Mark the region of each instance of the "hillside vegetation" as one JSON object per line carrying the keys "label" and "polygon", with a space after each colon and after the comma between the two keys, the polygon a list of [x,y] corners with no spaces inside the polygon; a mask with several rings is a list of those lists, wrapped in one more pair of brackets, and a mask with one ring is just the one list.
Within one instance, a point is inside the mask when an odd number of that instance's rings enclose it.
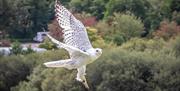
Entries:
{"label": "hillside vegetation", "polygon": [[[59,0],[63,6],[67,7],[73,14],[77,18],[85,25],[88,35],[93,47],[98,47],[103,49],[103,54],[97,61],[87,66],[87,80],[90,86],[90,91],[180,91],[180,0]],[[62,68],[46,68],[42,63],[49,61],[54,61],[69,58],[68,52],[62,49],[57,49],[56,45],[47,39],[38,47],[42,48],[46,48],[48,51],[41,53],[35,53],[30,47],[26,51],[22,50],[20,43],[34,42],[32,40],[36,33],[43,30],[43,28],[49,31],[52,36],[58,40],[63,41],[62,31],[54,17],[54,0],[0,0],[0,47],[12,47],[10,55],[4,56],[0,51],[0,91],[85,91],[84,86],[75,80],[77,70],[69,70]]]}

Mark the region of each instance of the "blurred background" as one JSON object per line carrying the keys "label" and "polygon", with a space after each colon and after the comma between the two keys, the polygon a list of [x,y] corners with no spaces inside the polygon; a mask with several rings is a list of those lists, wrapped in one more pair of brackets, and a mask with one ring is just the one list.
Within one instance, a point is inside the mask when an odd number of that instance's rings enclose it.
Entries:
{"label": "blurred background", "polygon": [[[90,85],[90,91],[180,91],[180,0],[59,0],[61,4],[68,8],[73,14],[78,19],[85,25],[91,42],[93,46],[103,48],[103,54],[98,60],[88,66],[87,71],[87,79]],[[55,38],[62,42],[63,39],[61,29],[55,19],[54,4],[56,0],[0,0],[0,91],[85,91],[83,86],[75,80],[76,72],[75,70],[67,70],[63,68],[45,68],[42,64],[48,61],[53,61],[68,58],[68,53],[62,49],[57,49],[56,45],[46,38],[46,34],[49,33]]]}

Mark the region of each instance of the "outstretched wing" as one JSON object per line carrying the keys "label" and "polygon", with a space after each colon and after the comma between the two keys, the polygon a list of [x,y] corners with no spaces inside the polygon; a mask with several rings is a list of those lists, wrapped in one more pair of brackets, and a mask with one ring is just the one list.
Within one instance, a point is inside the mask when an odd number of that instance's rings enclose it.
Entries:
{"label": "outstretched wing", "polygon": [[88,53],[85,52],[77,48],[70,45],[65,44],[60,42],[48,34],[47,33],[47,37],[51,39],[50,40],[54,43],[58,45],[58,47],[66,49],[69,53],[71,57],[76,58],[76,57],[81,55],[81,57],[84,56],[88,56]]}
{"label": "outstretched wing", "polygon": [[57,2],[56,1],[55,7],[56,17],[58,22],[60,26],[61,27],[63,28],[63,32],[64,40],[65,44],[70,45],[79,49],[83,51],[85,51],[91,48],[92,48],[92,46],[89,40],[86,29],[83,24],[72,15],[65,7],[61,5]]}

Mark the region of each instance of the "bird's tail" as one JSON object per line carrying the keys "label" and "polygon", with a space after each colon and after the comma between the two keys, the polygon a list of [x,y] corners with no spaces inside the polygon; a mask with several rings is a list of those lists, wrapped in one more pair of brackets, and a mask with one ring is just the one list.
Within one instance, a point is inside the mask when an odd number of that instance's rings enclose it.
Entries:
{"label": "bird's tail", "polygon": [[71,59],[67,59],[65,60],[61,60],[48,62],[47,62],[43,64],[47,67],[63,67],[69,69],[75,69],[76,67],[76,61],[72,61]]}

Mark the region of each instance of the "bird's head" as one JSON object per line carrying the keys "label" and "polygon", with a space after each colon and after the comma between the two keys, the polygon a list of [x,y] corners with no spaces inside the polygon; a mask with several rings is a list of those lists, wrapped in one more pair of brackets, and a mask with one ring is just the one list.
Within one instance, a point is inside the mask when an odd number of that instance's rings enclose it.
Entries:
{"label": "bird's head", "polygon": [[102,49],[100,48],[95,48],[95,53],[98,57],[101,56],[102,52]]}
{"label": "bird's head", "polygon": [[102,53],[102,49],[98,48],[93,48],[89,49],[85,52],[89,53],[89,55],[93,58],[91,59],[95,60],[100,57]]}

